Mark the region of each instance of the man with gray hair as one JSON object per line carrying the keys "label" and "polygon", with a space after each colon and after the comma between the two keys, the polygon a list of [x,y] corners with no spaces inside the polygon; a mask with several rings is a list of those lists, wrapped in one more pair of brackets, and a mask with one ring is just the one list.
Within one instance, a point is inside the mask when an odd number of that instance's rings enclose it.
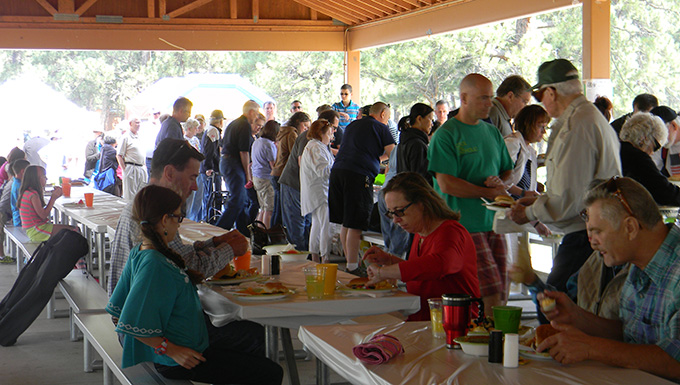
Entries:
{"label": "man with gray hair", "polygon": [[503,138],[513,133],[511,122],[519,111],[530,102],[531,94],[531,86],[525,79],[518,75],[511,75],[504,80],[496,90],[496,96],[492,101],[493,104],[489,113],[489,118],[492,124],[498,128]]}
{"label": "man with gray hair", "polygon": [[[260,105],[256,102],[250,99],[243,105],[243,115],[231,122],[225,130],[222,142],[220,169],[230,194],[223,212],[216,225],[225,229],[233,228],[236,220],[243,211],[248,200],[246,185],[252,186],[252,179],[250,169],[250,149],[252,134],[252,125],[258,118]],[[246,227],[237,229],[244,235],[249,234]]]}
{"label": "man with gray hair", "polygon": [[122,188],[122,197],[128,202],[132,203],[137,192],[143,188],[146,184],[148,175],[145,164],[145,155],[141,141],[138,135],[140,124],[139,118],[131,118],[129,122],[129,129],[123,136],[118,146],[116,158],[120,167],[123,171]]}
{"label": "man with gray hair", "polygon": [[541,296],[556,299],[555,309],[544,313],[558,333],[547,338],[537,347],[537,351],[548,349],[551,357],[565,365],[590,359],[611,365],[640,370],[676,380],[680,379],[680,243],[680,227],[669,224],[665,224],[656,204],[647,190],[633,179],[615,177],[598,185],[587,192],[585,200],[586,209],[582,212],[593,249],[598,250],[606,266],[618,266],[630,263],[630,271],[622,288],[620,298],[619,320],[611,320],[600,317],[577,306],[564,293],[551,291],[545,292]]}
{"label": "man with gray hair", "polygon": [[354,121],[348,125],[343,137],[343,141],[331,170],[329,192],[329,204],[330,222],[342,224],[340,237],[347,264],[347,271],[354,274],[366,276],[365,270],[359,269],[358,256],[362,230],[367,230],[371,211],[373,207],[373,181],[379,172],[381,159],[386,159],[394,147],[395,142],[387,126],[390,115],[390,108],[384,103],[378,102],[372,105],[368,117]]}
{"label": "man with gray hair", "polygon": [[660,172],[666,177],[680,173],[680,145],[676,146],[677,143],[680,142],[680,118],[674,110],[667,106],[658,106],[651,109],[650,113],[662,119],[668,130],[668,140],[665,146],[652,154],[652,158]]}
{"label": "man with gray hair", "polygon": [[276,103],[275,102],[270,100],[263,103],[264,114],[266,119],[265,122],[272,120],[276,121],[277,107]]}
{"label": "man with gray hair", "polygon": [[533,95],[544,107],[552,118],[558,119],[552,124],[546,157],[547,179],[547,192],[541,196],[523,198],[509,210],[508,216],[519,225],[537,220],[559,230],[565,234],[553,262],[552,270],[546,282],[561,291],[565,291],[568,278],[579,269],[592,253],[584,223],[578,216],[584,205],[580,198],[593,179],[607,179],[621,173],[618,138],[603,116],[583,94],[583,88],[576,68],[565,58],[542,63],[538,70],[538,82],[534,87]]}

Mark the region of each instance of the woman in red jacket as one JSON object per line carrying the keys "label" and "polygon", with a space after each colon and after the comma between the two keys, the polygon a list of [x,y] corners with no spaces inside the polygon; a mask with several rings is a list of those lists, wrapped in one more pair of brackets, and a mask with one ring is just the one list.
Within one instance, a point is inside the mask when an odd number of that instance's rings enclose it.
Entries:
{"label": "woman in red jacket", "polygon": [[476,298],[480,296],[475,247],[470,234],[458,221],[460,214],[452,211],[421,175],[413,172],[396,174],[382,191],[384,195],[388,211],[386,215],[407,232],[415,234],[408,260],[405,261],[376,247],[372,247],[366,251],[363,259],[371,263],[367,270],[370,284],[379,282],[386,279],[398,279],[405,282],[409,293],[420,296],[421,300],[420,311],[408,317],[409,321],[430,320],[429,308],[427,302],[427,298],[435,298],[447,293],[464,293]]}

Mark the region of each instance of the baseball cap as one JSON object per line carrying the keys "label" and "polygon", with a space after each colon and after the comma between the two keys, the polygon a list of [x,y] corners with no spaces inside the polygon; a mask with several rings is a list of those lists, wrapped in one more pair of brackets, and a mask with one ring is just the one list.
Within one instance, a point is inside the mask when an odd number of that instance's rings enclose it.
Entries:
{"label": "baseball cap", "polygon": [[674,120],[678,117],[678,114],[674,110],[667,106],[660,106],[653,108],[650,112],[650,113],[659,117],[666,123],[672,122]]}
{"label": "baseball cap", "polygon": [[217,120],[218,119],[225,119],[222,111],[220,110],[213,110],[211,114],[211,119]]}
{"label": "baseball cap", "polygon": [[569,80],[578,79],[578,74],[566,75],[569,73],[577,70],[571,62],[565,59],[558,59],[546,62],[545,62],[539,66],[538,73],[538,83],[531,88],[534,90],[538,90],[544,85],[564,82]]}

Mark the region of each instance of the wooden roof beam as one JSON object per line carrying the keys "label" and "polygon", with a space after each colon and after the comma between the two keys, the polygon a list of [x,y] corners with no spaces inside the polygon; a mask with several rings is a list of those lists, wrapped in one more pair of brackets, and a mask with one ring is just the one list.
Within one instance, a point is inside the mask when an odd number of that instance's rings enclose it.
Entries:
{"label": "wooden roof beam", "polygon": [[362,13],[357,11],[341,2],[330,0],[310,0],[311,3],[315,3],[320,6],[322,5],[328,8],[331,12],[340,13],[340,12],[350,16],[360,21],[368,21],[372,19],[372,17],[367,16]]}
{"label": "wooden roof beam", "polygon": [[379,10],[377,11],[368,7],[357,2],[352,5],[356,8],[351,8],[345,5],[345,2],[339,1],[327,0],[327,3],[335,4],[339,7],[350,10],[348,12],[355,12],[355,9],[359,9],[365,14],[369,14],[372,18],[385,16],[385,12]]}
{"label": "wooden roof beam", "polygon": [[53,16],[54,15],[58,13],[59,13],[51,4],[46,1],[48,0],[35,0],[38,4],[44,8],[49,14]]}
{"label": "wooden roof beam", "polygon": [[385,0],[385,3],[390,3],[397,6],[401,7],[403,10],[410,11],[414,8],[412,4],[410,4],[403,0]]}
{"label": "wooden roof beam", "polygon": [[[175,18],[181,15],[200,7],[213,1],[214,0],[195,0],[195,1],[177,9],[167,14],[167,16],[171,18]],[[161,14],[161,17],[165,15]]]}
{"label": "wooden roof beam", "polygon": [[258,22],[259,18],[259,0],[252,0],[252,12],[253,22],[256,23]]}
{"label": "wooden roof beam", "polygon": [[58,0],[58,9],[59,13],[66,14],[74,14],[75,12],[75,0]]}
{"label": "wooden roof beam", "polygon": [[237,0],[230,0],[230,18],[232,19],[236,19],[238,18],[237,7]]}
{"label": "wooden roof beam", "polygon": [[95,4],[98,0],[88,0],[80,6],[75,12],[78,16],[82,16],[91,6]]}
{"label": "wooden roof beam", "polygon": [[148,18],[155,18],[155,0],[147,0],[147,12]]}
{"label": "wooden roof beam", "polygon": [[397,8],[388,6],[379,2],[374,1],[362,0],[355,0],[356,3],[365,5],[366,7],[370,7],[384,13],[388,15],[390,15],[399,11]]}
{"label": "wooden roof beam", "polygon": [[336,12],[333,8],[308,0],[293,0],[293,1],[309,8],[325,14],[344,23],[349,25],[356,24],[360,23],[362,20],[352,15],[347,14],[344,12]]}

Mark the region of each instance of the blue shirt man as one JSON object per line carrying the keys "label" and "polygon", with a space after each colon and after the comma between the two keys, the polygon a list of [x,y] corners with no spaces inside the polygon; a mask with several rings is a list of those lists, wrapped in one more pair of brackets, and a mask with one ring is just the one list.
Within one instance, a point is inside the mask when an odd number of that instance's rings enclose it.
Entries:
{"label": "blue shirt man", "polygon": [[359,110],[359,106],[351,100],[352,92],[352,87],[348,84],[344,84],[341,88],[341,101],[333,104],[332,108],[339,113],[340,117],[339,128],[344,133],[345,128],[353,121],[356,119]]}

